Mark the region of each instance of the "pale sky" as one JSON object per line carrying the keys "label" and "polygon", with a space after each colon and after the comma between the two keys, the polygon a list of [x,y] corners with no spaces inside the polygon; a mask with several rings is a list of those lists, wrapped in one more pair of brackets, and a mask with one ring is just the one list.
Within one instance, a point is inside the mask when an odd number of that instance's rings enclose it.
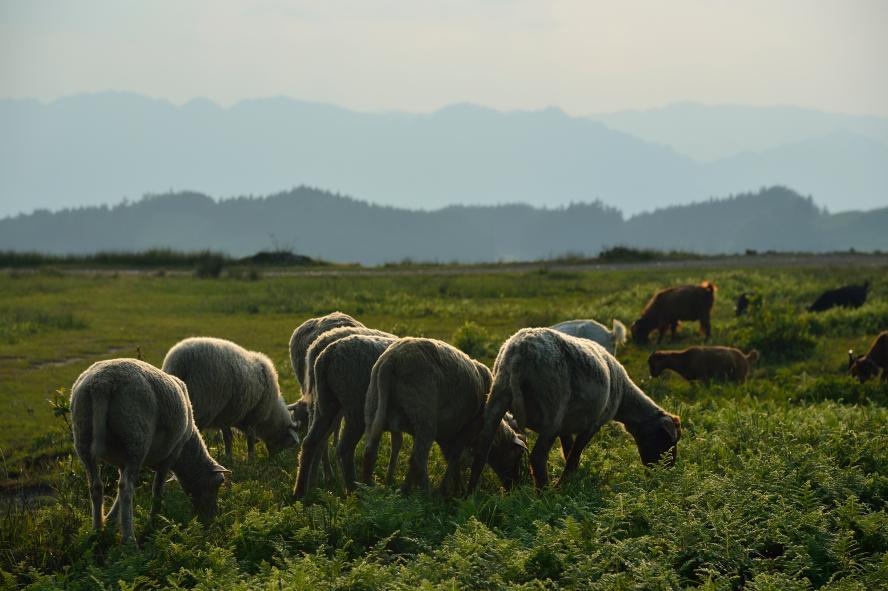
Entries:
{"label": "pale sky", "polygon": [[888,115],[888,0],[707,0],[631,1],[382,0],[258,1],[0,0],[0,97],[35,97],[45,101],[75,93],[110,90],[131,91],[180,103],[203,96],[226,106],[246,98],[285,95],[300,99],[332,103],[359,110],[429,111],[456,102],[472,102],[500,109],[533,109],[556,105],[575,115],[658,106],[686,99],[710,104],[793,105],[854,114]]}

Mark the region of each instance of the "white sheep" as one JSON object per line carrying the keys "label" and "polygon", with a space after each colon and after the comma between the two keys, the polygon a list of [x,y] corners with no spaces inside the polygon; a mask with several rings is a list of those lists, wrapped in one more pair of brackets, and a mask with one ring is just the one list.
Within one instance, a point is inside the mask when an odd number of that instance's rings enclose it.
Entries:
{"label": "white sheep", "polygon": [[539,434],[530,456],[530,464],[535,484],[539,489],[548,483],[546,464],[550,449],[556,437],[562,437],[562,443],[576,435],[576,439],[569,447],[564,470],[565,475],[577,469],[581,453],[590,440],[605,423],[613,419],[621,423],[634,438],[645,466],[656,462],[671,449],[670,463],[674,461],[681,430],[679,418],[664,411],[631,380],[623,366],[600,345],[589,340],[573,337],[548,328],[521,329],[502,345],[494,365],[494,381],[485,411],[484,424],[473,463],[470,491],[477,485],[496,426],[507,410],[512,410],[520,428],[530,428]]}
{"label": "white sheep", "polygon": [[211,458],[194,422],[186,386],[180,379],[169,375],[149,364],[135,359],[114,359],[95,363],[80,375],[72,387],[71,408],[74,445],[77,454],[85,469],[92,505],[92,526],[97,530],[103,526],[103,485],[98,466],[99,460],[118,466],[120,476],[117,496],[108,515],[110,522],[118,518],[123,542],[133,541],[133,495],[140,470],[144,465],[154,469],[152,517],[160,510],[164,485],[169,471],[173,472],[183,488],[190,497],[196,512],[204,520],[210,520],[215,515],[219,487],[230,472]]}
{"label": "white sheep", "polygon": [[[397,341],[394,335],[357,333],[337,339],[326,347],[309,366],[309,382],[313,387],[311,423],[301,448],[294,497],[303,498],[313,484],[319,457],[326,457],[326,442],[331,432],[337,432],[340,421],[344,416],[345,424],[337,449],[346,487],[350,491],[354,489],[355,479],[354,455],[356,446],[365,430],[365,420],[364,413],[366,394],[374,364],[388,346]],[[391,455],[386,479],[392,481],[397,464],[397,456],[402,443],[401,432],[393,432]],[[341,331],[350,331],[348,327],[327,331],[324,336]]]}
{"label": "white sheep", "polygon": [[306,355],[310,346],[321,334],[339,327],[365,327],[362,323],[348,315],[337,311],[324,316],[308,319],[297,327],[292,334],[289,343],[289,351],[291,363],[296,379],[300,387],[301,399],[288,406],[294,420],[299,426],[300,432],[304,432],[308,427],[310,420],[311,399],[307,395],[307,387],[305,382],[306,368]]}
{"label": "white sheep", "polygon": [[277,373],[271,360],[264,354],[247,350],[231,341],[208,337],[193,337],[182,340],[170,349],[163,362],[163,370],[182,379],[186,384],[194,411],[195,421],[199,429],[217,428],[222,430],[227,456],[231,455],[231,428],[235,427],[244,432],[247,438],[249,458],[253,458],[256,436],[264,442],[270,455],[299,444],[299,434],[279,390]]}
{"label": "white sheep", "polygon": [[[431,339],[407,337],[399,340],[388,347],[373,366],[365,403],[365,421],[368,425],[363,462],[363,478],[366,483],[371,483],[381,433],[385,431],[410,433],[413,437],[413,448],[406,477],[402,488],[406,493],[415,485],[428,490],[428,459],[432,444],[437,442],[448,464],[441,488],[446,495],[457,485],[461,453],[465,447],[475,447],[484,414],[485,402],[491,383],[490,369],[449,344]],[[488,444],[491,464],[507,489],[516,481],[526,443],[501,417],[491,429]]]}
{"label": "white sheep", "polygon": [[579,319],[561,322],[550,327],[555,330],[573,336],[590,340],[603,346],[611,355],[616,355],[618,347],[626,343],[628,334],[626,326],[620,321],[616,319],[612,319],[612,329],[608,330],[606,326],[601,323],[591,319]]}

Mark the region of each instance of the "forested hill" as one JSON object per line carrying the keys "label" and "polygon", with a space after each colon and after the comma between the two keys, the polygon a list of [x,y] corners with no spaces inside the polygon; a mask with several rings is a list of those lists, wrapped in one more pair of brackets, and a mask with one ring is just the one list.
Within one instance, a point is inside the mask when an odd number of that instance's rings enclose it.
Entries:
{"label": "forested hill", "polygon": [[888,208],[828,215],[811,200],[781,187],[691,205],[671,207],[625,219],[620,211],[595,203],[583,203],[555,209],[539,209],[525,205],[455,206],[433,211],[418,211],[379,206],[312,188],[302,187],[266,197],[246,197],[217,201],[198,193],[175,193],[151,196],[118,205],[36,212],[0,220],[0,250],[33,251],[60,254],[89,253],[112,250],[136,251],[159,247],[187,250],[210,249],[240,256],[275,247],[285,248],[331,261],[376,264],[410,258],[416,261],[466,262],[524,260],[555,257],[568,252],[594,255],[604,247],[620,245],[712,253],[735,253],[748,249],[793,251],[888,250]]}

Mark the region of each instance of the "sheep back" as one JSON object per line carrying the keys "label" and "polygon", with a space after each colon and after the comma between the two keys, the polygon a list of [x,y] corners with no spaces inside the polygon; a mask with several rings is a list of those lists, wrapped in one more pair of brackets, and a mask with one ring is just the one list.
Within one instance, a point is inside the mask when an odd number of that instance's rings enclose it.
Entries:
{"label": "sheep back", "polygon": [[291,364],[301,389],[305,389],[304,379],[305,373],[305,356],[310,345],[321,334],[338,327],[349,326],[365,327],[362,323],[348,315],[337,311],[327,315],[307,320],[295,329],[290,338],[289,349]]}

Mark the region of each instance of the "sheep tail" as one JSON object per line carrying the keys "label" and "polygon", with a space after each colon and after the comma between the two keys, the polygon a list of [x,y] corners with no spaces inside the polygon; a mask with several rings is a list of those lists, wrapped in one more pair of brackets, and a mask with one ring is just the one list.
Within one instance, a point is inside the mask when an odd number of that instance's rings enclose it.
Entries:
{"label": "sheep tail", "polygon": [[704,281],[699,285],[703,288],[708,290],[714,294],[718,291],[717,285],[713,282],[708,281]]}
{"label": "sheep tail", "polygon": [[627,339],[628,332],[626,327],[621,321],[617,319],[612,319],[612,330],[614,337],[615,350],[616,350],[616,346],[620,346],[626,343]]}
{"label": "sheep tail", "polygon": [[387,412],[389,393],[391,386],[391,371],[390,363],[386,363],[386,358],[380,358],[381,362],[374,365],[371,375],[370,383],[367,394],[367,401],[376,400],[376,407],[372,422],[368,424],[367,433],[367,439],[378,439],[384,429],[384,423]]}
{"label": "sheep tail", "polygon": [[754,364],[760,357],[760,353],[754,349],[745,355],[747,360],[750,365]]}
{"label": "sheep tail", "polygon": [[106,442],[107,422],[110,392],[106,384],[100,383],[92,385],[91,390],[92,414],[92,439],[90,450],[93,457],[99,457],[103,455],[106,449]]}

